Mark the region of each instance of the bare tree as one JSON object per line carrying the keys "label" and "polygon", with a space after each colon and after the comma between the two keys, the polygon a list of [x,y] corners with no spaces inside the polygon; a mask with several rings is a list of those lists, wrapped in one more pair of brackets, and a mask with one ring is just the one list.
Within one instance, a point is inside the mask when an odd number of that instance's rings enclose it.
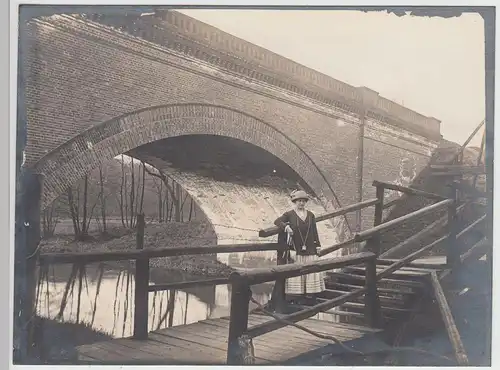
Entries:
{"label": "bare tree", "polygon": [[[170,185],[169,178],[164,172],[156,168],[153,169],[156,171],[153,171],[146,166],[144,166],[145,170],[149,175],[160,179],[170,195],[172,201],[170,209],[172,210],[175,209],[176,221],[180,221],[179,196],[180,185],[176,184],[177,186],[174,187]],[[167,219],[169,222],[171,218],[171,213]],[[175,207],[174,206],[175,203]]]}
{"label": "bare tree", "polygon": [[101,212],[102,230],[103,234],[107,234],[106,213],[106,198],[104,194],[104,184],[103,169],[102,164],[99,168],[99,179],[100,191],[99,196],[100,200]]}
{"label": "bare tree", "polygon": [[161,223],[164,221],[165,198],[168,197],[168,194],[164,188],[163,183],[164,182],[155,177],[151,177],[155,189],[158,197],[157,206],[158,221]]}
{"label": "bare tree", "polygon": [[124,210],[124,196],[125,176],[124,157],[122,153],[121,158],[121,174],[120,193],[119,191],[120,197],[119,201],[120,209],[121,220],[123,227],[126,227],[125,221],[126,217]]}
{"label": "bare tree", "polygon": [[49,238],[53,236],[58,222],[58,217],[56,208],[56,204],[57,200],[56,199],[50,206],[43,210],[42,215],[42,232],[43,238]]}
{"label": "bare tree", "polygon": [[[125,163],[124,155],[122,153],[121,158],[121,181],[119,195],[120,193],[119,202],[122,225],[127,228],[135,228],[137,223],[137,214],[143,212],[145,188],[145,167],[143,162],[140,162],[138,167],[135,166],[135,161],[132,157],[128,166]],[[129,175],[130,177],[130,185],[128,179]]]}
{"label": "bare tree", "polygon": [[93,216],[94,210],[98,202],[98,198],[95,198],[89,212],[89,176],[85,174],[83,182],[83,197],[80,199],[80,188],[81,184],[77,184],[75,190],[73,186],[67,189],[67,197],[68,205],[74,229],[75,240],[86,240],[89,236],[89,227]]}

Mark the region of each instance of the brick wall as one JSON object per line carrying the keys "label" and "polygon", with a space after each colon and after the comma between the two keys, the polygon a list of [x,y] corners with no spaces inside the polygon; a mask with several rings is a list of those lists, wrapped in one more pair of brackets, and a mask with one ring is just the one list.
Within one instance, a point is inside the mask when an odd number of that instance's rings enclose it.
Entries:
{"label": "brick wall", "polygon": [[[358,126],[358,114],[343,103],[332,105],[272,84],[263,77],[259,80],[239,75],[229,66],[225,69],[176,50],[174,45],[166,49],[140,38],[103,27],[89,21],[65,16],[57,16],[49,19],[35,20],[25,26],[27,51],[23,56],[26,83],[27,129],[26,165],[35,166],[51,176],[54,194],[103,159],[151,141],[171,136],[202,132],[225,135],[245,140],[270,150],[297,171],[318,195],[330,200],[336,196],[342,206],[356,201],[356,166]],[[432,145],[432,140],[408,131],[391,129],[384,133],[383,143],[366,138],[365,196],[370,195],[372,176],[389,181],[397,176],[398,166],[387,162],[387,158],[399,159],[409,149],[425,154]],[[388,126],[382,122],[372,119],[375,125]],[[116,132],[115,139],[103,139]],[[140,114],[126,115],[141,110]],[[63,177],[61,168],[68,173]],[[265,135],[258,134],[264,129]]]}

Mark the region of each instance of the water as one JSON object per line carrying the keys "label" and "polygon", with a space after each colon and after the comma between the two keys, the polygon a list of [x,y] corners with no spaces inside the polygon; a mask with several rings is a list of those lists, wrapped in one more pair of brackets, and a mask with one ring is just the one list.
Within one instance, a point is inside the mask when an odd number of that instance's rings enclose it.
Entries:
{"label": "water", "polygon": [[[127,337],[133,335],[134,297],[135,280],[133,270],[124,266],[120,267],[101,264],[86,265],[84,272],[76,271],[72,265],[60,265],[50,266],[39,282],[37,305],[37,311],[40,316],[65,322],[83,322],[89,324],[92,328],[106,333],[116,338]],[[230,299],[230,287],[226,285],[191,288],[183,290],[154,292],[149,293],[149,315],[148,326],[150,330],[191,323],[210,318],[215,318],[229,315]],[[156,268],[151,268],[150,284],[155,284],[200,279],[179,272]],[[254,298],[263,305],[269,300],[272,290],[272,283],[252,287]]]}

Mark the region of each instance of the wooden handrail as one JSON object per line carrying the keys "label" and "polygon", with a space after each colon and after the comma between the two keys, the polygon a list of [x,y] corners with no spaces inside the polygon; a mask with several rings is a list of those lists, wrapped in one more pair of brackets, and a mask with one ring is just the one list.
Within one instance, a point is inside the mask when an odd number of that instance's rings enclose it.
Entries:
{"label": "wooden handrail", "polygon": [[189,255],[226,253],[256,251],[273,251],[282,250],[285,246],[278,243],[256,243],[254,244],[243,244],[221,245],[201,247],[183,247],[161,248],[150,248],[139,250],[113,251],[97,252],[75,252],[53,253],[44,253],[39,256],[39,264],[57,264],[76,263],[85,264],[97,262],[126,260],[159,258],[164,257]]}
{"label": "wooden handrail", "polygon": [[385,277],[389,276],[397,270],[408,264],[419,257],[425,252],[431,249],[437,245],[444,241],[449,237],[446,235],[423,247],[417,251],[396,262],[389,266],[385,269],[378,273],[377,274],[377,279],[379,280]]}
{"label": "wooden handrail", "polygon": [[[484,238],[483,238],[475,244],[466,252],[460,256],[460,263],[462,264],[477,253],[485,253],[480,251],[483,248],[487,245],[488,241],[486,237]],[[441,271],[440,276],[439,274],[439,279],[442,280],[449,275],[452,271],[449,267],[448,269]]]}
{"label": "wooden handrail", "polygon": [[[447,234],[438,239],[431,243],[421,248],[417,251],[412,253],[405,257],[393,263],[385,269],[377,274],[377,279],[381,279],[385,277],[389,276],[394,272],[402,267],[407,265],[419,257],[425,252],[431,249],[447,239],[449,235]],[[457,239],[465,234],[476,226],[480,223],[486,219],[486,215],[484,215],[469,225],[456,235]]]}
{"label": "wooden handrail", "polygon": [[[438,227],[443,227],[446,223],[448,218],[447,214],[431,224],[427,226],[423,229],[403,241],[380,255],[380,258],[386,258],[392,254],[399,251],[403,248],[419,240],[425,236]],[[457,207],[457,214],[462,211],[467,203],[465,203]]]}
{"label": "wooden handrail", "polygon": [[317,254],[321,257],[343,248],[349,245],[355,244],[354,243],[354,238],[352,238],[336,244],[330,247],[328,247],[323,249]]}
{"label": "wooden handrail", "polygon": [[235,272],[231,273],[229,279],[231,283],[238,281],[244,281],[245,284],[251,285],[274,281],[280,278],[288,278],[345,267],[346,266],[361,264],[371,259],[375,258],[375,254],[368,252],[363,252],[345,256],[321,260],[318,260],[302,264],[291,264],[283,265],[267,268],[256,268],[251,270]]}
{"label": "wooden handrail", "polygon": [[411,220],[415,218],[435,211],[448,206],[454,202],[450,199],[446,199],[439,202],[410,213],[395,219],[389,221],[359,233],[355,234],[354,238],[355,242],[361,242],[369,239],[383,232],[390,230],[404,222]]}
{"label": "wooden handrail", "polygon": [[456,237],[457,239],[461,237],[474,228],[479,224],[483,222],[486,218],[486,214],[476,220],[466,227],[456,235]]}
{"label": "wooden handrail", "polygon": [[[428,269],[433,269],[447,267],[446,262],[441,263],[423,262],[415,262],[415,260],[412,261],[405,265],[406,266],[413,268]],[[377,259],[377,265],[389,266],[399,261],[399,259],[385,259],[381,258]]]}
{"label": "wooden handrail", "polygon": [[208,286],[229,284],[229,278],[212,278],[208,279],[199,280],[191,281],[185,281],[173,283],[162,284],[148,285],[148,292],[164,291],[166,290],[185,289],[193,287],[197,287]]}
{"label": "wooden handrail", "polygon": [[467,260],[475,255],[475,253],[485,253],[481,252],[481,248],[485,247],[488,243],[488,239],[485,237],[480,240],[480,241],[473,245],[470,249],[460,256],[460,263],[462,264]]}
{"label": "wooden handrail", "polygon": [[400,201],[402,200],[399,198],[398,198],[387,202],[386,204],[385,201],[382,207],[384,209],[385,209],[389,208],[393,206]]}
{"label": "wooden handrail", "polygon": [[[365,294],[366,288],[363,287],[351,292],[342,295],[308,308],[282,317],[282,319],[294,323],[308,318],[313,316],[320,312],[339,306],[350,300]],[[248,329],[246,333],[250,338],[254,338],[289,325],[281,321],[273,320],[256,325]]]}
{"label": "wooden handrail", "polygon": [[443,200],[447,199],[446,197],[441,195],[420,190],[412,188],[394,184],[380,181],[374,180],[372,184],[374,186],[382,186],[384,189],[388,189],[397,191],[402,192],[406,194],[417,196],[422,196],[430,199],[439,200]]}
{"label": "wooden handrail", "polygon": [[[358,203],[353,204],[348,206],[337,209],[335,211],[328,213],[322,215],[316,216],[316,221],[319,222],[336,217],[344,215],[350,212],[356,211],[362,209],[372,206],[378,203],[378,201],[375,197],[375,199],[371,199]],[[278,234],[280,230],[277,226],[273,226],[268,228],[260,230],[259,233],[259,237],[267,237],[272,236]]]}

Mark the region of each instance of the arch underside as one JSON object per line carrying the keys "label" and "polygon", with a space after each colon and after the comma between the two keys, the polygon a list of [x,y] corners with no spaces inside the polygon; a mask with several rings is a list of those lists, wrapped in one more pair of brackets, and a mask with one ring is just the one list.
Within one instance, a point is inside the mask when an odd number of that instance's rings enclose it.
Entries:
{"label": "arch underside", "polygon": [[128,114],[94,126],[70,140],[38,161],[35,167],[36,172],[44,174],[44,187],[42,197],[42,208],[44,208],[76,181],[98,165],[120,154],[125,153],[137,147],[168,138],[197,134],[212,135],[237,139],[254,145],[265,150],[289,165],[311,188],[324,206],[328,208],[340,206],[333,190],[324,175],[308,155],[288,137],[270,125],[244,113],[218,106],[199,104],[179,104],[149,108]]}
{"label": "arch underside", "polygon": [[[135,149],[128,154],[153,166],[176,181],[193,199],[204,213],[214,230],[217,237],[217,243],[221,245],[277,242],[277,236],[266,238],[259,238],[258,230],[272,226],[273,220],[291,208],[289,197],[290,189],[297,188],[296,183],[286,178],[276,175],[270,175],[248,181],[241,181],[229,178],[236,175],[229,173],[227,178],[217,178],[202,173],[197,169],[187,170],[176,167],[168,161],[152,155],[147,150]],[[275,265],[276,253],[272,251],[265,252],[249,252],[217,255],[218,260],[233,267],[254,266]],[[331,221],[318,222],[318,231],[323,246],[330,246],[339,242],[339,234]],[[309,203],[309,209],[317,215],[325,213],[325,209],[318,200],[314,199]],[[334,257],[330,254],[328,258]]]}

